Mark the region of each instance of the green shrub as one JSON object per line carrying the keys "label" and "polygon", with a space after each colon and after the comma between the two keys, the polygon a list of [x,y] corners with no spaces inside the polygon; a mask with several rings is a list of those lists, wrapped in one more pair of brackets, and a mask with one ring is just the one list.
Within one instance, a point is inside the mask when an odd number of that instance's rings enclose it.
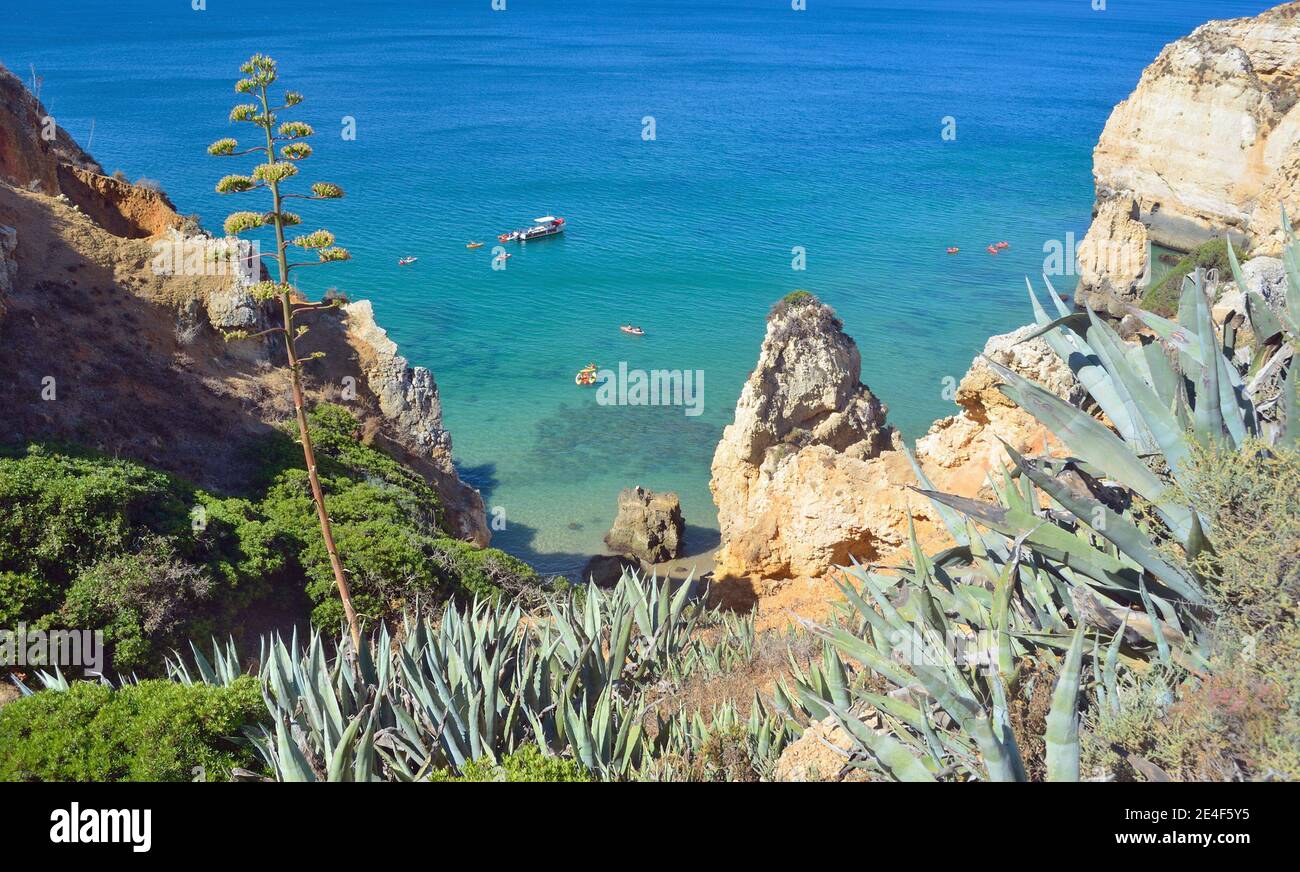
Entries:
{"label": "green shrub", "polygon": [[0,627],[12,628],[36,615],[43,615],[58,607],[59,597],[59,588],[44,578],[14,571],[0,571]]}
{"label": "green shrub", "polygon": [[1267,448],[1257,444],[1237,452],[1212,448],[1197,451],[1190,497],[1200,506],[1214,533],[1215,551],[1199,554],[1195,568],[1207,581],[1216,607],[1211,661],[1217,673],[1181,710],[1186,722],[1228,724],[1219,731],[1232,739],[1223,756],[1247,761],[1253,773],[1273,772],[1291,780],[1300,779],[1300,645],[1300,487],[1300,449],[1282,444]]}
{"label": "green shrub", "polygon": [[[454,594],[495,599],[503,588],[541,584],[533,568],[495,549],[484,549],[447,537],[440,527],[441,510],[437,495],[425,480],[359,439],[357,421],[342,407],[322,403],[309,415],[323,489],[326,494],[335,540],[347,571],[356,610],[369,618],[396,618],[404,611],[435,604]],[[344,619],[327,552],[320,537],[314,506],[298,449],[287,436],[277,436],[261,449],[262,475],[267,490],[260,508],[276,527],[297,542],[297,558],[307,578],[306,589],[313,602],[312,623],[324,627],[335,627]]]}
{"label": "green shrub", "polygon": [[[255,444],[248,461],[256,466],[257,488],[245,497],[218,497],[155,469],[66,447],[36,444],[0,450],[0,586],[0,617],[6,625],[63,626],[104,630],[113,670],[151,672],[172,647],[183,647],[182,639],[241,634],[249,615],[301,614],[304,593],[314,605],[311,618],[319,626],[336,626],[343,616],[298,446],[289,433],[277,432]],[[437,494],[422,477],[361,440],[358,422],[342,407],[322,403],[310,415],[321,482],[328,498],[335,538],[350,577],[357,612],[371,619],[397,618],[404,609],[435,605],[454,595],[494,598],[502,592],[541,584],[534,570],[494,548],[481,550],[445,535]]]}
{"label": "green shrub", "polygon": [[588,782],[593,780],[589,772],[573,759],[544,755],[536,745],[526,745],[513,753],[503,757],[497,765],[485,759],[467,762],[462,776],[455,776],[444,770],[436,771],[429,780],[447,782]]}
{"label": "green shrub", "polygon": [[167,475],[130,462],[114,460],[72,450],[37,444],[18,449],[0,449],[0,504],[6,507],[0,515],[0,569],[29,573],[53,583],[67,583],[80,567],[91,564],[100,554],[130,551],[140,537],[152,534],[172,536],[188,528],[192,498]]}
{"label": "green shrub", "polygon": [[[1231,273],[1227,250],[1228,242],[1225,238],[1218,238],[1203,244],[1180,259],[1160,281],[1147,288],[1141,299],[1142,308],[1165,317],[1173,317],[1177,315],[1183,280],[1197,269],[1217,269],[1222,277],[1230,277]],[[1238,259],[1244,261],[1246,256],[1242,249],[1233,247]]]}
{"label": "green shrub", "polygon": [[796,290],[787,294],[774,304],[768,315],[769,320],[782,314],[797,306],[818,304],[820,302],[816,296],[805,290]]}
{"label": "green shrub", "polygon": [[227,687],[181,684],[168,681],[145,681],[116,690],[94,682],[75,682],[66,692],[44,691],[0,707],[0,781],[153,781],[228,780],[232,767],[257,768],[259,763],[251,749],[238,738],[241,728],[266,717],[258,683],[252,676],[243,676]]}
{"label": "green shrub", "polygon": [[60,622],[66,626],[104,628],[105,641],[111,648],[113,669],[123,673],[150,665],[149,660],[160,648],[185,648],[185,640],[179,629],[201,638],[214,632],[216,628],[200,626],[194,617],[204,614],[213,586],[210,576],[199,567],[179,560],[164,541],[154,540],[138,553],[105,558],[80,573],[69,589],[60,614]]}
{"label": "green shrub", "polygon": [[1083,735],[1085,775],[1110,774],[1124,781],[1146,778],[1132,763],[1138,758],[1157,765],[1175,780],[1233,780],[1264,777],[1300,779],[1300,675],[1294,665],[1300,658],[1300,507],[1300,450],[1284,445],[1247,444],[1240,450],[1217,446],[1193,448],[1193,471],[1183,495],[1205,518],[1216,548],[1199,553],[1193,568],[1206,582],[1212,605],[1206,616],[1211,625],[1208,668],[1203,675],[1181,676],[1164,669],[1129,674],[1118,690],[1120,711],[1099,707],[1087,713]]}
{"label": "green shrub", "polygon": [[22,621],[37,627],[67,626],[104,630],[112,666],[120,671],[159,665],[162,655],[183,636],[203,638],[213,632],[225,633],[238,626],[240,612],[262,601],[288,564],[288,551],[246,500],[217,498],[158,470],[66,446],[34,444],[0,451],[0,577],[0,617],[8,627]]}
{"label": "green shrub", "polygon": [[525,587],[540,587],[543,582],[534,569],[525,562],[494,548],[478,548],[470,543],[449,538],[439,538],[433,543],[444,579],[456,584],[468,594],[485,598],[495,598],[503,591],[515,591]]}

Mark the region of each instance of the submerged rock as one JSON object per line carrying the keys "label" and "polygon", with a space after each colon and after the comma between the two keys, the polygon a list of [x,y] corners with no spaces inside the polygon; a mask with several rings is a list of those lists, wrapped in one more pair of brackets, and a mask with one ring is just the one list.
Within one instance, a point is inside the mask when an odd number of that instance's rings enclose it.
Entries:
{"label": "submerged rock", "polygon": [[604,538],[605,544],[613,551],[652,563],[664,562],[681,556],[684,537],[684,523],[678,496],[674,493],[657,494],[638,486],[621,491],[618,498],[618,512],[613,525]]}

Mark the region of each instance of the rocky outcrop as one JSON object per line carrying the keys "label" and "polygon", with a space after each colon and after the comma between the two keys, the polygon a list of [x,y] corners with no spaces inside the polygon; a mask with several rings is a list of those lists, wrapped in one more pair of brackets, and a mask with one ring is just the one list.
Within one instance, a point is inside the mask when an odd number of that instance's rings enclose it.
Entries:
{"label": "rocky outcrop", "polygon": [[1041,337],[1029,339],[1040,328],[1036,325],[1025,325],[1012,332],[989,337],[981,353],[973,359],[971,366],[957,387],[955,400],[965,414],[981,424],[989,424],[1005,410],[1021,411],[1016,405],[996,388],[1003,382],[988,364],[989,359],[1035,382],[1060,397],[1075,405],[1082,402],[1086,393],[1072,371],[1051,349]]}
{"label": "rocky outcrop", "polygon": [[618,497],[618,509],[615,521],[604,538],[606,546],[615,553],[636,558],[649,563],[659,563],[681,557],[684,538],[684,522],[677,493],[655,493],[638,486],[622,490]]}
{"label": "rocky outcrop", "polygon": [[[1245,239],[1252,254],[1276,255],[1282,242],[1278,230],[1280,204],[1300,207],[1300,41],[1300,2],[1289,2],[1252,18],[1210,22],[1166,47],[1143,74],[1133,94],[1112,112],[1093,155],[1097,194],[1096,218],[1088,238],[1098,250],[1145,248],[1147,240],[1185,251],[1224,231]],[[1132,262],[1117,270],[1081,270],[1080,301],[1095,305],[1111,295],[1121,298],[1131,291]],[[1142,229],[1125,219],[1136,202]]]}
{"label": "rocky outcrop", "polygon": [[860,380],[861,354],[830,308],[811,297],[801,297],[779,305],[770,316],[758,363],[742,390],[733,423],[726,428],[713,460],[710,488],[719,511],[721,542],[717,557],[718,572],[781,577],[819,574],[837,562],[874,553],[869,497],[862,485],[872,477],[865,463],[890,446],[893,432],[886,422],[886,408]]}
{"label": "rocky outcrop", "polygon": [[60,189],[93,220],[113,235],[128,238],[142,238],[155,236],[180,227],[183,222],[171,202],[161,190],[129,183],[120,179],[89,171],[64,163],[59,168]]}
{"label": "rocky outcrop", "polygon": [[[925,545],[936,546],[944,541],[941,523],[928,501],[908,489],[919,482],[886,422],[884,406],[859,382],[857,349],[823,305],[813,304],[772,317],[757,367],[741,394],[735,422],[725,430],[713,460],[711,488],[718,508],[722,542],[716,556],[718,577],[762,578],[819,577],[854,558],[872,561],[893,553],[906,544],[912,524]],[[984,359],[984,355],[1035,381],[1072,403],[1081,403],[1085,393],[1067,366],[1040,339],[1025,340],[1037,327],[1029,326],[990,339],[957,387],[955,398],[961,413],[936,422],[916,446],[916,456],[937,488],[964,496],[977,496],[991,471],[1000,469],[1007,457],[1001,439],[1023,452],[1037,452],[1052,447],[1045,429],[996,389],[1000,381]],[[840,448],[810,438],[819,426],[795,427],[779,413],[790,408],[812,413],[806,421],[842,420],[845,410],[857,423],[857,439],[836,427]],[[757,456],[746,449],[762,441],[753,434],[787,433]],[[819,405],[783,401],[794,383],[798,393],[819,398]],[[805,353],[819,365],[803,362]]]}
{"label": "rocky outcrop", "polygon": [[1284,265],[1282,259],[1271,257],[1256,257],[1242,264],[1241,271],[1245,286],[1242,292],[1259,294],[1276,313],[1285,310],[1288,283]]}
{"label": "rocky outcrop", "polygon": [[[829,717],[808,726],[799,737],[784,748],[774,767],[773,780],[783,782],[871,781],[863,768],[853,765],[855,742],[833,718]],[[867,712],[863,721],[872,729],[879,727],[879,716],[874,712]]]}
{"label": "rocky outcrop", "polygon": [[244,331],[249,332],[257,332],[269,326],[266,307],[260,304],[243,285],[235,281],[229,287],[214,291],[207,296],[204,302],[205,311],[210,325],[215,329],[222,332]]}
{"label": "rocky outcrop", "polygon": [[399,353],[396,345],[376,322],[370,302],[362,300],[345,306],[347,334],[367,386],[377,398],[380,410],[399,442],[418,458],[428,464],[449,522],[458,536],[485,546],[490,539],[482,497],[477,490],[462,482],[453,464],[451,435],[442,425],[441,405],[437,385],[430,370],[420,366],[412,367]]}
{"label": "rocky outcrop", "polygon": [[988,472],[1002,467],[1006,457],[1004,442],[1023,452],[1049,450],[1052,441],[1043,425],[997,390],[1002,381],[987,363],[988,358],[1043,386],[1066,401],[1079,406],[1087,394],[1067,365],[1039,337],[1026,341],[1026,337],[1038,329],[1036,325],[1026,325],[1012,332],[991,337],[958,385],[955,398],[961,413],[937,420],[915,446],[916,454],[928,476],[943,490],[972,497],[982,488]]}
{"label": "rocky outcrop", "polygon": [[1118,194],[1099,202],[1089,230],[1078,247],[1077,258],[1079,288],[1076,298],[1079,304],[1119,317],[1125,314],[1124,306],[1139,299],[1149,274],[1149,244],[1147,227],[1141,221],[1141,208],[1136,198],[1128,194]]}
{"label": "rocky outcrop", "polygon": [[102,174],[102,168],[80,148],[46,111],[44,107],[27,89],[19,78],[0,65],[0,178],[18,187],[51,195],[60,193],[58,173],[60,164],[69,164]]}

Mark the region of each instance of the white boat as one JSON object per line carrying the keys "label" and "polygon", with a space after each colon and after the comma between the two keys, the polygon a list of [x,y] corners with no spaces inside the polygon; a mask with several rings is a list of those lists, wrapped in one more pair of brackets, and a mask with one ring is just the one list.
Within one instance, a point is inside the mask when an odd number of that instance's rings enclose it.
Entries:
{"label": "white boat", "polygon": [[500,242],[518,241],[523,242],[559,235],[565,230],[565,218],[547,215],[535,219],[532,227],[500,234],[498,238]]}
{"label": "white boat", "polygon": [[404,266],[409,265],[416,262],[419,258],[411,256],[412,257],[403,257],[398,260],[398,266]]}

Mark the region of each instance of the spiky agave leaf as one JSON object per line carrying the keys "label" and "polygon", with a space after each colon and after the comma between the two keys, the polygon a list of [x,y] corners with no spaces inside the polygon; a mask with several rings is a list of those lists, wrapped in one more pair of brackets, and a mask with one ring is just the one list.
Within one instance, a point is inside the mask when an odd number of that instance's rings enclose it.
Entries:
{"label": "spiky agave leaf", "polygon": [[988,364],[1006,381],[998,390],[1046,426],[1084,461],[1102,470],[1153,504],[1180,540],[1185,541],[1191,531],[1191,510],[1176,501],[1175,495],[1123,441],[1099,421],[1006,367],[989,359]]}
{"label": "spiky agave leaf", "polygon": [[1052,695],[1052,702],[1047,719],[1045,738],[1048,781],[1078,781],[1080,752],[1078,696],[1080,685],[1084,631],[1082,625],[1075,632]]}

